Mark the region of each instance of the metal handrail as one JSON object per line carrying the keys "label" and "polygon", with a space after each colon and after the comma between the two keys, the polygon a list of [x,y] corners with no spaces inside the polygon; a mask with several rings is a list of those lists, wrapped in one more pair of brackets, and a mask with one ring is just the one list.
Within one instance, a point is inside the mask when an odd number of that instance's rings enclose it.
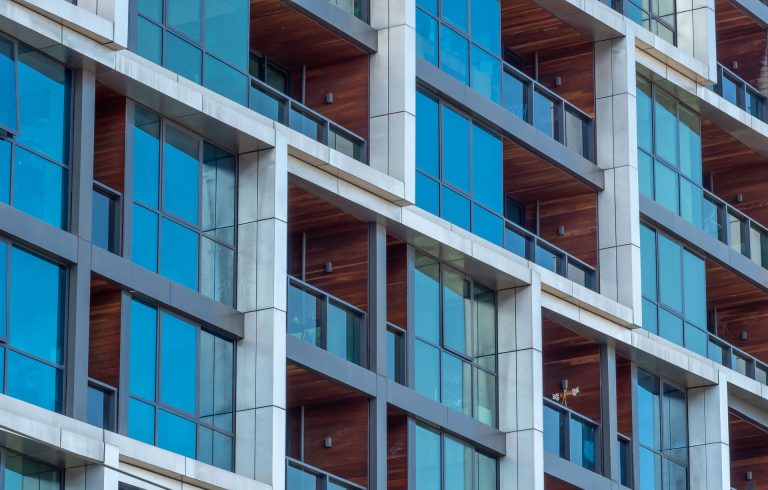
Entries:
{"label": "metal handrail", "polygon": [[[743,110],[764,121],[768,121],[768,115],[766,112],[766,96],[762,94],[759,90],[734,72],[718,62],[717,65],[717,83],[710,87],[714,92],[723,97],[723,87],[722,80],[725,75],[738,86],[739,90],[737,97],[736,105]],[[746,104],[746,93],[749,93],[758,99],[759,103],[759,114],[752,114]]]}
{"label": "metal handrail", "polygon": [[365,317],[367,312],[335,296],[328,293],[321,289],[293,276],[289,276],[289,282],[305,290],[309,290],[316,295],[325,297],[333,302],[351,310],[359,316]]}
{"label": "metal handrail", "polygon": [[286,473],[289,466],[293,466],[303,471],[314,475],[323,479],[323,484],[322,488],[326,488],[328,480],[345,487],[348,489],[361,490],[366,490],[366,487],[354,483],[326,471],[293,458],[286,456],[287,465],[286,466]]}
{"label": "metal handrail", "polygon": [[[740,357],[746,361],[747,365],[747,372],[743,374],[754,380],[759,381],[756,376],[756,368],[758,367],[768,375],[768,365],[760,360],[721,338],[715,334],[708,332],[708,341],[713,343],[724,349],[724,353],[727,354],[726,359],[719,363],[724,366],[734,370],[733,361],[734,356]],[[707,357],[714,361],[711,354]]]}
{"label": "metal handrail", "polygon": [[[717,236],[718,240],[727,245],[732,247],[732,237],[728,226],[727,215],[733,215],[741,222],[742,226],[740,231],[741,237],[741,248],[739,252],[746,257],[752,259],[752,252],[749,234],[749,230],[753,228],[757,230],[760,234],[768,240],[768,228],[753,219],[708,190],[702,188],[703,194],[703,199],[707,200],[718,208],[719,212],[717,218],[717,222],[721,229]],[[765,257],[766,261],[764,262],[761,257],[760,265],[764,268],[768,269],[768,257]]]}
{"label": "metal handrail", "polygon": [[588,423],[596,428],[600,428],[600,423],[597,422],[588,417],[581,414],[570,408],[545,397],[544,400],[546,406],[547,404],[551,408],[562,413],[568,413],[572,417],[578,418],[580,420]]}

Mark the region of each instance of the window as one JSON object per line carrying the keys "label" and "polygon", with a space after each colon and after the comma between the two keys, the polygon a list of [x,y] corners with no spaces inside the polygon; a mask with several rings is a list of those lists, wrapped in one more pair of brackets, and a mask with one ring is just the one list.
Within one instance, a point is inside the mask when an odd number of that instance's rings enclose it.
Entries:
{"label": "window", "polygon": [[29,489],[50,490],[57,490],[63,487],[61,470],[48,464],[37,461],[10,450],[2,449],[2,468],[3,488],[7,490],[25,490]]}
{"label": "window", "polygon": [[8,395],[53,411],[61,412],[63,407],[64,325],[66,278],[65,268],[15,245],[0,240],[0,379],[2,391]]}
{"label": "window", "polygon": [[218,336],[175,315],[137,300],[131,300],[130,305],[130,339],[128,425],[128,435],[144,442],[229,470],[233,467],[234,342]]}
{"label": "window", "polygon": [[638,369],[637,378],[637,409],[639,452],[639,480],[641,489],[686,490],[688,486],[687,468],[688,464],[687,404],[685,393],[673,387],[642,369]]}
{"label": "window", "polygon": [[290,73],[286,70],[279,67],[266,57],[253,52],[250,52],[249,73],[252,77],[262,81],[272,88],[284,94],[289,95]]}
{"label": "window", "polygon": [[651,2],[640,0],[624,0],[624,13],[629,19],[674,45],[676,45],[676,7],[675,0],[655,0]]}
{"label": "window", "polygon": [[56,227],[64,229],[68,228],[68,202],[70,119],[70,74],[66,67],[24,44],[0,37],[0,124],[0,201],[13,206]]}
{"label": "window", "polygon": [[247,0],[156,0],[132,2],[135,8],[131,49],[142,56],[171,70],[184,77],[201,84],[243,105],[247,105],[250,5]]}
{"label": "window", "polygon": [[702,164],[700,119],[699,115],[641,76],[637,76],[637,87],[638,165],[641,193],[700,228],[704,227],[704,209],[702,185]]}
{"label": "window", "polygon": [[167,123],[155,114],[136,105],[133,133],[134,147],[134,182],[132,212],[133,227],[132,261],[225,304],[233,305],[235,298],[235,220],[236,160],[234,156],[174,125]]}
{"label": "window", "polygon": [[416,149],[417,167],[417,205],[492,242],[503,245],[503,151],[501,138],[462,114],[434,99],[422,91],[417,91],[417,145]]}
{"label": "window", "polygon": [[100,184],[96,184],[93,189],[92,208],[92,243],[95,245],[114,253],[120,253],[120,226],[121,208],[120,195],[116,192]]}
{"label": "window", "polygon": [[497,460],[452,437],[440,433],[422,424],[415,423],[415,488],[427,490],[497,490],[498,467]]}
{"label": "window", "polygon": [[417,392],[442,403],[459,412],[492,426],[496,425],[496,393],[497,389],[496,366],[496,298],[494,292],[471,281],[457,271],[442,265],[423,254],[416,253],[414,279],[415,283],[414,310],[415,319],[414,372],[414,387]]}
{"label": "window", "polygon": [[706,272],[704,260],[661,233],[645,225],[641,225],[641,245],[643,312],[643,328],[688,348],[706,357],[708,346],[706,296]]}

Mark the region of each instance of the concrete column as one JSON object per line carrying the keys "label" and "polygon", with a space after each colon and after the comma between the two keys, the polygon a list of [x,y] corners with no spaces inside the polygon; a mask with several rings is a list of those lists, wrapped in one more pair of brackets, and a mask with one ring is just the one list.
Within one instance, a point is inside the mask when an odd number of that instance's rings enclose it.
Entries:
{"label": "concrete column", "polygon": [[677,0],[676,4],[677,22],[677,47],[709,66],[710,79],[716,80],[716,71],[717,61],[715,31],[715,0]]}
{"label": "concrete column", "polygon": [[371,0],[370,23],[378,32],[378,52],[370,57],[370,166],[403,181],[405,185],[405,199],[415,203],[415,68],[416,44],[415,21],[415,0]]}
{"label": "concrete column", "polygon": [[[381,223],[371,222],[368,229],[368,287],[368,368],[376,373],[379,386],[377,393],[386,393],[387,373],[387,264],[386,260],[387,246],[386,226]],[[383,490],[387,488],[387,403],[384,397],[378,396],[369,401],[369,436],[368,469],[369,481],[368,488],[372,490]]]}
{"label": "concrete column", "polygon": [[595,43],[596,116],[597,164],[605,170],[605,190],[598,194],[598,218],[600,293],[632,308],[635,314],[635,323],[639,325],[641,321],[641,286],[639,220],[639,193],[637,163],[635,46],[633,35]]}
{"label": "concrete column", "polygon": [[287,147],[285,135],[278,132],[275,148],[240,155],[238,219],[238,309],[245,313],[245,337],[237,345],[237,424],[235,472],[260,481],[279,489],[285,488],[286,352],[287,264]]}
{"label": "concrete column", "polygon": [[615,481],[620,482],[619,452],[618,437],[616,369],[616,356],[615,349],[612,345],[602,344],[600,348],[600,386],[601,440],[601,457],[604,476]]}
{"label": "concrete column", "polygon": [[727,382],[723,376],[718,384],[706,387],[692,388],[687,390],[688,402],[689,471],[690,479],[690,488],[702,490],[719,490],[731,488],[730,483],[729,423]]}
{"label": "concrete column", "polygon": [[541,330],[541,292],[539,276],[534,271],[532,285],[525,287],[498,291],[499,361],[499,429],[506,434],[507,443],[506,456],[500,460],[500,487],[507,489],[532,490],[543,490],[544,486],[542,341]]}

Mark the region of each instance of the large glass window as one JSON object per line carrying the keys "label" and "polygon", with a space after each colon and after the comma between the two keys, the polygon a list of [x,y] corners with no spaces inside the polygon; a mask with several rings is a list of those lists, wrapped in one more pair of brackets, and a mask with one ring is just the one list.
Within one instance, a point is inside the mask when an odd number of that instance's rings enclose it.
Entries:
{"label": "large glass window", "polygon": [[62,475],[61,470],[53,466],[38,461],[9,450],[3,450],[3,464],[2,485],[5,490],[57,490],[62,488]]}
{"label": "large glass window", "polygon": [[128,433],[131,437],[228,470],[233,467],[233,418],[234,346],[233,342],[213,334],[175,315],[137,300],[130,302],[130,335]]}
{"label": "large glass window", "polygon": [[488,240],[501,245],[503,238],[503,146],[501,138],[481,125],[423,92],[417,91],[417,163],[417,205],[446,219]]}
{"label": "large glass window", "polygon": [[0,36],[0,129],[5,130],[0,133],[0,201],[13,206],[56,227],[66,229],[68,225],[68,202],[70,121],[71,117],[70,104],[71,92],[69,72],[66,67],[24,44]]}
{"label": "large glass window", "polygon": [[416,391],[453,409],[489,425],[496,425],[496,395],[497,391],[496,360],[497,347],[496,300],[494,292],[473,282],[457,271],[441,264],[427,256],[416,252],[414,278],[416,283],[414,302],[415,330],[416,335],[414,353],[415,360],[414,379]]}
{"label": "large glass window", "polygon": [[624,0],[624,14],[631,20],[649,30],[663,39],[673,44],[676,44],[676,4],[675,0]]}
{"label": "large glass window", "polygon": [[637,411],[638,435],[640,449],[638,469],[641,489],[686,490],[688,486],[687,468],[688,462],[687,404],[684,392],[673,387],[642,369],[638,369],[637,382]]}
{"label": "large glass window", "polygon": [[223,303],[233,305],[235,297],[235,225],[236,161],[234,156],[189,132],[166,122],[155,114],[136,105],[133,133],[134,147],[134,182],[132,212],[133,227],[132,254],[133,261]]}

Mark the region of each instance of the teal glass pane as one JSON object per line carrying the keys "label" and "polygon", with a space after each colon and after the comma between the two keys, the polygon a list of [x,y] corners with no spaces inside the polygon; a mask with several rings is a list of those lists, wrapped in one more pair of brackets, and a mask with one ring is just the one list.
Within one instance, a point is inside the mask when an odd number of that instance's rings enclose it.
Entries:
{"label": "teal glass pane", "polygon": [[496,459],[477,452],[477,481],[476,490],[497,490],[497,476],[498,472]]}
{"label": "teal glass pane", "polygon": [[273,120],[284,123],[285,118],[283,114],[284,110],[284,104],[282,100],[275,95],[260,86],[256,81],[252,81],[250,95],[250,108],[255,111]]}
{"label": "teal glass pane", "polygon": [[67,227],[68,171],[59,165],[51,162],[17,146],[14,151],[13,206],[55,227],[64,229]]}
{"label": "teal glass pane", "polygon": [[321,132],[321,124],[315,117],[306,112],[297,110],[295,106],[290,107],[289,126],[297,131],[314,140],[319,141],[322,139]]}
{"label": "teal glass pane", "polygon": [[564,430],[564,417],[560,412],[545,404],[543,407],[543,420],[544,450],[549,453],[561,457],[565,457]]}
{"label": "teal glass pane", "polygon": [[738,105],[738,87],[736,83],[731,79],[727,76],[723,75],[720,83],[721,89],[721,93],[722,97],[733,104]]}
{"label": "teal glass pane", "polygon": [[415,331],[416,335],[438,345],[440,337],[440,272],[438,263],[424,255],[417,253],[415,257],[415,268],[414,273],[415,291],[414,303]]}
{"label": "teal glass pane", "polygon": [[685,327],[685,347],[707,358],[707,352],[708,336],[706,332],[686,322]]}
{"label": "teal glass pane", "polygon": [[158,215],[141,206],[134,204],[132,210],[132,231],[133,229],[131,258],[133,262],[155,272],[157,271],[158,248]]}
{"label": "teal glass pane", "polygon": [[440,186],[438,182],[420,172],[416,172],[416,205],[421,208],[437,216],[440,216],[440,199],[439,201]]}
{"label": "teal glass pane", "polygon": [[471,56],[471,87],[486,97],[499,104],[501,97],[501,62],[496,58],[477,46],[473,45]]}
{"label": "teal glass pane", "polygon": [[675,214],[679,214],[679,192],[678,175],[675,171],[658,161],[656,161],[654,169],[656,202]]}
{"label": "teal glass pane", "polygon": [[[8,282],[6,279],[8,270],[8,245],[4,242],[0,241],[0,278],[4,278],[0,282],[0,336],[7,337],[7,302]],[[0,392],[2,391],[3,377],[0,375]]]}
{"label": "teal glass pane", "polygon": [[467,230],[470,230],[470,201],[464,197],[443,185],[442,190],[441,209],[440,216],[452,223],[457,225]]}
{"label": "teal glass pane", "polygon": [[244,72],[248,70],[249,44],[250,1],[246,0],[205,0],[205,44],[206,50]]}
{"label": "teal glass pane", "polygon": [[530,240],[520,232],[506,224],[504,232],[504,248],[523,258],[529,258],[529,250]]}
{"label": "teal glass pane", "polygon": [[654,126],[655,146],[656,154],[674,166],[678,166],[678,143],[677,139],[678,133],[676,102],[672,97],[661,91],[656,91],[654,122]]}
{"label": "teal glass pane", "polygon": [[10,204],[10,184],[11,162],[11,143],[7,140],[0,139],[0,202],[7,204]]}
{"label": "teal glass pane", "polygon": [[644,445],[657,450],[661,450],[661,425],[660,402],[660,384],[658,378],[640,369],[638,372],[638,380],[637,393],[638,397],[637,410],[639,437],[640,444]]}
{"label": "teal glass pane", "polygon": [[521,119],[526,120],[528,116],[527,103],[525,91],[525,83],[519,78],[505,71],[503,75],[503,105],[505,109]]}
{"label": "teal glass pane", "polygon": [[442,403],[452,409],[469,416],[472,416],[472,388],[471,365],[450,354],[442,352]]}
{"label": "teal glass pane", "polygon": [[416,52],[418,56],[436,66],[438,65],[438,21],[421,10],[417,9],[416,14]]}
{"label": "teal glass pane", "polygon": [[501,217],[488,211],[474,203],[472,206],[472,232],[477,235],[498,245],[503,247],[503,239],[504,225]]}
{"label": "teal glass pane", "polygon": [[661,457],[646,448],[641,447],[639,454],[639,466],[638,470],[639,476],[640,488],[644,490],[662,490],[661,477]]}
{"label": "teal glass pane", "polygon": [[109,251],[116,252],[118,243],[117,245],[115,238],[116,226],[115,220],[118,203],[116,201],[117,199],[95,190],[92,193],[92,244]]}
{"label": "teal glass pane", "polygon": [[63,267],[14,246],[11,253],[9,313],[9,345],[54,364],[63,364],[65,295],[66,287],[66,271]]}
{"label": "teal glass pane", "polygon": [[199,416],[201,420],[222,430],[231,432],[233,428],[234,347],[233,342],[203,330],[200,334],[200,382],[199,395],[200,403]]}
{"label": "teal glass pane", "polygon": [[662,399],[663,434],[662,445],[665,454],[674,458],[680,461],[687,462],[688,456],[688,427],[686,398],[684,393],[665,384],[664,387],[664,395]]}
{"label": "teal glass pane", "polygon": [[204,86],[242,105],[247,105],[248,79],[244,74],[225,64],[209,55],[205,55],[205,81]]}
{"label": "teal glass pane", "polygon": [[323,305],[321,300],[316,296],[292,284],[288,285],[288,319],[287,330],[288,334],[321,348],[324,344],[324,340],[322,336],[321,321],[323,314]]}
{"label": "teal glass pane", "polygon": [[474,284],[474,292],[473,296],[475,320],[475,350],[474,355],[476,363],[483,368],[492,372],[496,372],[496,362],[497,346],[496,339],[497,335],[496,322],[496,298],[495,291]]}
{"label": "teal glass pane", "polygon": [[698,228],[702,228],[703,200],[703,191],[700,187],[684,178],[680,178],[680,206],[681,204],[680,214],[684,219]]}
{"label": "teal glass pane", "polygon": [[480,369],[475,368],[474,390],[475,392],[474,417],[479,421],[487,425],[495,426],[496,422],[496,406],[497,378],[492,374]]}
{"label": "teal glass pane", "polygon": [[286,479],[287,481],[287,488],[299,490],[321,490],[322,480],[314,474],[308,472],[293,464],[289,463],[288,466]]}
{"label": "teal glass pane", "polygon": [[659,235],[659,248],[658,252],[659,268],[659,282],[660,292],[659,297],[661,302],[677,311],[682,311],[682,250],[681,246],[665,237],[664,235]]}
{"label": "teal glass pane", "polygon": [[136,105],[133,135],[133,143],[134,199],[156,209],[158,208],[160,155],[160,117]]}
{"label": "teal glass pane", "polygon": [[150,444],[155,444],[155,410],[153,406],[130,397],[128,409],[128,437]]}
{"label": "teal glass pane", "polygon": [[470,193],[470,153],[469,142],[470,124],[468,119],[443,105],[442,138],[443,162],[443,181],[450,183],[465,192]]}
{"label": "teal glass pane", "polygon": [[137,7],[138,12],[149,17],[158,22],[162,22],[163,12],[163,0],[138,0]]}
{"label": "teal glass pane", "polygon": [[549,98],[538,91],[534,91],[533,116],[533,123],[536,128],[548,135],[555,138],[555,109],[554,102]]}
{"label": "teal glass pane", "polygon": [[680,105],[679,137],[680,151],[680,169],[682,174],[698,184],[702,183],[702,156],[701,141],[700,118],[696,113]]}
{"label": "teal glass pane", "polygon": [[657,275],[656,277],[657,265],[656,234],[654,230],[641,224],[641,274],[642,290],[643,296],[647,297],[653,300],[657,300]]}
{"label": "teal glass pane", "polygon": [[201,425],[198,429],[198,452],[197,459],[208,464],[227,470],[231,470],[233,462],[233,446],[231,437],[211,430]]}
{"label": "teal glass pane", "polygon": [[438,0],[417,0],[417,6],[422,8],[436,16],[438,12]]}
{"label": "teal glass pane", "polygon": [[193,224],[199,223],[199,204],[200,172],[198,139],[192,135],[173,126],[168,126],[166,130],[164,150],[163,201],[163,206],[165,210]]}
{"label": "teal glass pane", "polygon": [[161,27],[137,15],[136,20],[136,53],[144,58],[157,64],[162,66],[162,40],[163,32]]}
{"label": "teal glass pane", "polygon": [[664,458],[663,461],[663,488],[666,490],[688,490],[688,476],[686,467],[679,464],[669,459]]}
{"label": "teal glass pane", "polygon": [[167,17],[166,22],[169,26],[197,41],[202,41],[202,0],[166,0]]}
{"label": "teal glass pane", "polygon": [[637,132],[638,146],[643,149],[649,152],[653,152],[653,144],[652,97],[651,84],[645,79],[638,77],[637,82],[636,102],[637,110]]}
{"label": "teal glass pane", "polygon": [[[202,53],[200,49],[187,42],[170,32],[166,32],[165,39],[164,66],[174,72],[196,83],[201,83],[202,79]],[[198,2],[201,0],[194,0]]]}
{"label": "teal glass pane", "polygon": [[58,162],[67,164],[69,159],[69,124],[72,116],[70,110],[70,94],[69,73],[64,66],[20,43],[18,47],[19,56],[18,60],[19,134],[16,138],[17,142],[29,147]]}
{"label": "teal glass pane", "polygon": [[414,387],[417,392],[435,401],[440,401],[440,387],[441,383],[440,364],[440,351],[436,348],[428,344],[417,339],[414,344],[415,348],[414,356],[415,360],[415,365],[414,374],[415,382]]}
{"label": "teal glass pane", "polygon": [[462,275],[444,267],[443,276],[443,345],[461,354],[472,355],[472,330],[470,292],[469,282]]}
{"label": "teal glass pane", "polygon": [[659,308],[659,336],[671,341],[679,345],[684,345],[683,322],[681,318],[669,312],[663,308]]}
{"label": "teal glass pane", "polygon": [[157,328],[157,310],[137,300],[132,300],[130,307],[130,338],[129,379],[130,393],[151,401],[156,401]]}
{"label": "teal glass pane", "polygon": [[428,429],[420,425],[416,425],[415,430],[415,447],[414,468],[415,476],[414,480],[415,488],[422,490],[441,490],[441,470],[442,466],[441,447],[441,439],[439,434]]}
{"label": "teal glass pane", "polygon": [[7,353],[7,367],[6,394],[13,397],[52,411],[61,412],[62,408],[62,372],[58,369],[26,356],[10,350]]}
{"label": "teal glass pane", "polygon": [[448,490],[457,490],[472,489],[472,478],[473,452],[472,448],[457,441],[449,437],[445,437],[444,462],[445,476],[443,489]]}
{"label": "teal glass pane", "polygon": [[41,462],[24,457],[14,452],[5,450],[5,458],[3,479],[4,489],[9,490],[57,490],[63,487],[61,480],[61,471],[57,468]]}
{"label": "teal glass pane", "polygon": [[469,49],[467,39],[442,23],[440,26],[440,67],[447,73],[455,78],[459,81],[465,84],[469,84],[469,72],[468,65]]}
{"label": "teal glass pane", "polygon": [[703,329],[707,327],[706,277],[706,270],[704,260],[687,251],[683,251],[683,275],[684,279],[683,286],[685,319]]}
{"label": "teal glass pane", "polygon": [[161,227],[160,268],[160,274],[196,291],[198,287],[198,263],[199,251],[198,234],[193,231],[166,218],[162,218]]}
{"label": "teal glass pane", "polygon": [[654,199],[654,160],[650,155],[642,151],[638,151],[638,167],[639,189],[641,194],[651,199]]}
{"label": "teal glass pane", "polygon": [[500,54],[501,36],[500,32],[501,20],[500,4],[499,0],[471,0],[471,12],[472,40],[498,56]]}
{"label": "teal glass pane", "polygon": [[417,90],[416,99],[416,168],[438,179],[440,175],[439,170],[439,122],[438,113],[439,105],[434,99]]}
{"label": "teal glass pane", "polygon": [[161,312],[160,376],[160,400],[164,403],[193,414],[196,414],[197,380],[197,327],[188,323],[169,313]]}
{"label": "teal glass pane", "polygon": [[443,20],[446,20],[462,30],[468,33],[468,4],[467,0],[441,0],[442,8],[441,12]]}
{"label": "teal glass pane", "polygon": [[472,199],[500,215],[503,213],[503,145],[501,139],[474,123],[472,129]]}
{"label": "teal glass pane", "polygon": [[580,466],[589,470],[594,471],[596,466],[595,456],[596,444],[595,445],[596,428],[585,421],[572,417],[570,421],[569,433],[570,437],[569,446],[569,451],[570,461]]}
{"label": "teal glass pane", "polygon": [[202,230],[206,235],[234,246],[235,236],[235,206],[236,184],[236,162],[234,156],[204,141],[202,180]]}
{"label": "teal glass pane", "polygon": [[159,409],[157,412],[157,446],[193,459],[196,457],[196,423],[168,412]]}
{"label": "teal glass pane", "polygon": [[656,304],[643,297],[642,304],[642,327],[646,330],[658,335],[658,308]]}
{"label": "teal glass pane", "polygon": [[10,40],[0,37],[0,126],[11,130],[15,130],[17,126],[17,98],[16,85],[15,50],[14,45]]}
{"label": "teal glass pane", "polygon": [[716,239],[721,240],[723,229],[720,214],[720,209],[717,204],[705,198],[702,202],[702,226],[705,232]]}
{"label": "teal glass pane", "polygon": [[362,357],[361,318],[351,311],[341,305],[330,302],[327,306],[327,332],[326,349],[330,352],[335,354],[353,363],[360,365],[362,361]]}
{"label": "teal glass pane", "polygon": [[234,304],[235,290],[235,251],[203,236],[201,243],[201,251],[200,292],[209,297],[230,306]]}

